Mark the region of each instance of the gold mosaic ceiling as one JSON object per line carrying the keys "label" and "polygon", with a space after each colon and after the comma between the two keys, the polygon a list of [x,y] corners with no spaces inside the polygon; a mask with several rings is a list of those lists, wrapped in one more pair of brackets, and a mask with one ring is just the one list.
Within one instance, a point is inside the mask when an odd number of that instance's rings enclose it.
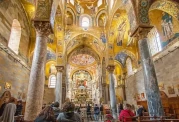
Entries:
{"label": "gold mosaic ceiling", "polygon": [[97,1],[98,0],[77,0],[78,2],[83,3],[93,3]]}

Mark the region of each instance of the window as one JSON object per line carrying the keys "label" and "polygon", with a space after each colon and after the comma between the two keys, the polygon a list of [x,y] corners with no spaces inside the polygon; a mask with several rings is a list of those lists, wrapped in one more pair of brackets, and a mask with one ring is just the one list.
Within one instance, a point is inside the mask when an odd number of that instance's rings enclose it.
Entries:
{"label": "window", "polygon": [[127,72],[127,76],[129,76],[133,74],[132,63],[131,59],[129,58],[127,58],[126,63]]}
{"label": "window", "polygon": [[112,10],[112,8],[114,3],[114,0],[111,0],[110,6]]}
{"label": "window", "polygon": [[56,76],[55,75],[51,75],[49,78],[49,82],[48,87],[51,88],[55,88],[56,84]]}
{"label": "window", "polygon": [[148,41],[149,43],[148,42],[150,50],[152,56],[161,51],[162,49],[160,39],[160,37],[158,33],[156,28],[153,28],[148,35],[148,39],[149,39]]}
{"label": "window", "polygon": [[21,35],[21,28],[20,24],[18,20],[14,19],[12,25],[10,37],[8,45],[9,48],[17,54],[18,54],[19,47]]}
{"label": "window", "polygon": [[82,20],[82,27],[89,27],[90,23],[89,18],[87,17],[83,17]]}

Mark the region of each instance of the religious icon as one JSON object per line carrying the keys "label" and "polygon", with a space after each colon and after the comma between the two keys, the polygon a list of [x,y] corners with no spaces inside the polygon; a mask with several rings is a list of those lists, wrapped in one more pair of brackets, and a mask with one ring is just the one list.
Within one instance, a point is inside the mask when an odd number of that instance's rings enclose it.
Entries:
{"label": "religious icon", "polygon": [[81,7],[79,3],[77,3],[76,6],[76,10],[78,14],[81,14]]}
{"label": "religious icon", "polygon": [[106,43],[107,41],[106,37],[104,33],[101,33],[100,39],[101,39],[103,43]]}
{"label": "religious icon", "polygon": [[140,95],[141,94],[137,94],[137,101],[140,101],[141,100]]}
{"label": "religious icon", "polygon": [[117,46],[122,46],[122,41],[123,43],[124,36],[126,29],[126,20],[122,20],[124,21],[119,25],[118,30],[119,31],[117,39]]}
{"label": "religious icon", "polygon": [[165,84],[160,82],[158,85],[159,85],[159,89],[161,90],[165,90],[164,85]]}
{"label": "religious icon", "polygon": [[168,89],[168,93],[171,94],[175,94],[175,91],[173,86],[169,86],[167,87]]}
{"label": "religious icon", "polygon": [[173,32],[173,20],[172,16],[167,13],[163,12],[162,14],[163,14],[162,18],[162,22],[161,22],[163,34],[166,40],[164,41],[170,40],[168,39],[172,38]]}
{"label": "religious icon", "polygon": [[141,93],[141,99],[144,100],[145,98],[145,94],[143,93]]}
{"label": "religious icon", "polygon": [[22,93],[20,92],[18,92],[18,97],[16,98],[21,99],[22,95]]}
{"label": "religious icon", "polygon": [[93,4],[90,6],[89,7],[86,3],[86,7],[91,10],[91,14],[95,14],[95,8]]}
{"label": "religious icon", "polygon": [[5,86],[4,87],[7,91],[7,89],[11,89],[11,84],[7,82],[5,82]]}

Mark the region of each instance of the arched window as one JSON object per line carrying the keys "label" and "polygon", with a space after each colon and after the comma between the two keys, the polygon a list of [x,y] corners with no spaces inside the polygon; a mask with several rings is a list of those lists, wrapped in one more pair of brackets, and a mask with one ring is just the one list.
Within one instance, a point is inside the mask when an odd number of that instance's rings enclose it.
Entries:
{"label": "arched window", "polygon": [[12,25],[10,37],[8,45],[9,48],[17,54],[18,54],[19,47],[21,35],[21,27],[19,21],[16,19],[14,19]]}
{"label": "arched window", "polygon": [[48,87],[51,88],[55,88],[56,84],[56,76],[54,75],[50,75],[49,80]]}
{"label": "arched window", "polygon": [[110,7],[112,9],[114,2],[114,0],[111,0]]}
{"label": "arched window", "polygon": [[82,27],[89,27],[90,23],[90,21],[88,17],[83,17],[82,20],[82,24],[81,22]]}
{"label": "arched window", "polygon": [[129,58],[127,58],[126,63],[127,72],[127,76],[129,76],[133,74],[132,63],[131,59]]}
{"label": "arched window", "polygon": [[154,29],[151,29],[150,33],[148,34],[148,38],[149,40],[148,39],[150,51],[152,56],[161,51],[162,49],[159,35],[156,28],[152,28]]}

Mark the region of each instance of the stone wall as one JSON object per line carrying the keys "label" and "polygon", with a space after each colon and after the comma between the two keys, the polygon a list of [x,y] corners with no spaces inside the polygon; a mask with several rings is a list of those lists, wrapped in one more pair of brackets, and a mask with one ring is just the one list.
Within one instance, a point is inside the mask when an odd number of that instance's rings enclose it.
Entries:
{"label": "stone wall", "polygon": [[48,85],[45,85],[44,90],[44,94],[43,103],[47,104],[51,103],[55,101],[55,91],[54,90],[56,89],[52,88],[48,88]]}
{"label": "stone wall", "polygon": [[30,70],[26,68],[16,60],[4,51],[2,49],[0,52],[0,97],[3,94],[6,89],[5,90],[6,83],[10,84],[11,88],[9,89],[13,97],[15,97],[17,99],[21,99],[26,100],[26,95],[28,87],[29,78],[30,72]]}
{"label": "stone wall", "polygon": [[[30,72],[29,68],[25,68],[27,66],[28,60],[28,54],[30,38],[30,33],[28,21],[27,17],[22,5],[19,0],[0,0],[0,43],[1,43],[0,47],[7,47],[6,51],[6,48],[0,48],[0,97],[2,94],[6,89],[4,88],[6,83],[10,84],[11,86],[10,90],[12,95],[13,96],[18,99],[22,99],[25,100],[28,87],[29,78]],[[19,47],[19,54],[17,55],[11,51],[8,47],[7,48],[8,44],[11,32],[12,23],[15,18],[19,21],[21,28],[21,37]],[[24,66],[23,64],[19,62],[23,62]]]}
{"label": "stone wall", "polygon": [[[177,97],[175,96],[179,95],[179,59],[178,55],[179,53],[179,49],[177,49],[162,58],[154,62],[156,73],[160,90],[165,92],[166,93],[168,97]],[[127,78],[126,83],[126,90],[127,102],[132,104],[136,104],[136,98],[137,100],[140,96],[140,100],[146,100],[141,98],[141,93],[145,93],[144,82],[143,71],[140,67],[140,71],[139,69],[138,72],[131,76]]]}
{"label": "stone wall", "polygon": [[30,31],[27,17],[22,5],[19,0],[1,0],[0,3],[0,42],[4,44],[6,47],[8,44],[8,42],[10,37],[12,24],[14,19],[17,19],[19,22],[21,26],[21,36],[19,48],[19,54],[26,62],[27,60],[29,47],[30,37]]}

